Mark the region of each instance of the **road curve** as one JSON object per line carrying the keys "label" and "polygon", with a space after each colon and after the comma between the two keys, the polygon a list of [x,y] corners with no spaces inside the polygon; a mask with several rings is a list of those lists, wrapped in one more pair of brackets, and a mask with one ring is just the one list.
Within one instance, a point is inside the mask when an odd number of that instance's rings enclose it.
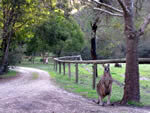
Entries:
{"label": "road curve", "polygon": [[0,79],[0,113],[150,113],[150,110],[146,109],[126,107],[110,106],[103,107],[99,106],[88,100],[78,95],[71,93],[68,92],[62,89],[61,89],[52,82],[48,72],[43,71],[38,69],[21,67],[16,67],[16,69],[15,70],[19,72],[18,74],[19,76],[12,80],[7,81],[2,83]]}

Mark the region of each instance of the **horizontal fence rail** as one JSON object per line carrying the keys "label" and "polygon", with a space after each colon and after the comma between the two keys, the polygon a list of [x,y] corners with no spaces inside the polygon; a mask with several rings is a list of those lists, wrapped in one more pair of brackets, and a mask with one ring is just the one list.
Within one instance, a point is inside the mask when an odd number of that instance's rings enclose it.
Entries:
{"label": "horizontal fence rail", "polygon": [[[82,61],[76,60],[61,60],[58,58],[54,58],[55,61],[63,63],[72,63],[76,64],[74,63],[85,64],[98,64],[113,63],[126,63],[126,59],[125,58],[121,59],[116,59],[102,60],[80,60]],[[139,63],[140,64],[150,64],[150,58],[140,58],[138,59]]]}
{"label": "horizontal fence rail", "polygon": [[[62,69],[63,71],[63,75],[67,74],[66,73],[66,63],[68,66],[68,76],[71,80],[71,64],[75,64],[75,82],[78,83],[79,79],[79,70],[78,66],[79,68],[78,64],[93,64],[92,68],[93,70],[93,77],[92,88],[95,89],[96,85],[96,76],[97,64],[113,63],[126,63],[126,59],[125,58],[121,59],[117,59],[101,60],[82,60],[81,55],[76,55],[78,56],[68,56],[64,57],[54,58],[54,69],[57,73],[58,69],[60,74],[62,73]],[[150,58],[140,58],[138,59],[139,63],[140,64],[150,64]]]}
{"label": "horizontal fence rail", "polygon": [[57,58],[55,59],[64,60],[82,60],[82,59],[81,55],[76,55],[78,56],[66,56]]}

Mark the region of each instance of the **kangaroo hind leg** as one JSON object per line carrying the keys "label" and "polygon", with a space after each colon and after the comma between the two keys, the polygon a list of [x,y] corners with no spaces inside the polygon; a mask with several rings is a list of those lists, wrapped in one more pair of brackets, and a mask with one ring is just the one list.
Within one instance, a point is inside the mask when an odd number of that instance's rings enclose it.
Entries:
{"label": "kangaroo hind leg", "polygon": [[98,98],[98,105],[99,103],[102,107],[104,104],[102,100],[102,97],[100,95]]}
{"label": "kangaroo hind leg", "polygon": [[110,99],[111,95],[109,93],[107,101],[107,105],[110,105]]}

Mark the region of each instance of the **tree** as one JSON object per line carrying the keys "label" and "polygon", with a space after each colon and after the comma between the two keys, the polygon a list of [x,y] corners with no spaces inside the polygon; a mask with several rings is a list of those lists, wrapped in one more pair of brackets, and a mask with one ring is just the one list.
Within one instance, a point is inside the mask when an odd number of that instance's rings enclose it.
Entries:
{"label": "tree", "polygon": [[99,20],[99,18],[96,18],[96,19],[93,24],[91,21],[92,34],[91,32],[92,36],[91,37],[91,55],[93,60],[96,60],[97,59],[96,50],[96,32],[98,27],[97,24]]}
{"label": "tree", "polygon": [[[35,12],[35,8],[38,4],[38,2],[34,0],[1,0],[0,3],[0,9],[1,7],[0,14],[0,29],[2,29],[1,40],[1,44],[0,48],[1,52],[0,72],[1,73],[6,72],[6,70],[9,64],[8,63],[8,55],[11,47],[15,47],[14,45],[18,45],[18,42],[22,40],[22,41],[27,37],[24,37],[20,35],[21,37],[18,38],[17,35],[24,30],[23,29],[27,28],[27,26],[32,25],[33,25],[34,20],[33,19],[34,16],[33,16],[37,10]],[[15,48],[11,49],[13,50]],[[32,11],[32,15],[31,13]]]}
{"label": "tree", "polygon": [[[1,48],[0,54],[1,52],[0,73],[1,73],[5,72],[9,64],[8,63],[8,57],[9,51],[15,50],[14,48],[16,47],[24,44],[28,38],[31,38],[32,33],[31,29],[37,24],[46,20],[47,20],[48,15],[50,14],[48,9],[46,9],[43,5],[43,1],[39,0],[1,0],[0,3],[0,31],[2,28],[1,41]],[[53,1],[55,0],[50,0]]]}
{"label": "tree", "polygon": [[[78,51],[81,49],[83,42],[83,34],[80,29],[79,27],[71,17],[70,14],[71,9],[72,9],[69,5],[67,0],[50,0],[46,1],[40,1],[41,3],[40,5],[40,2],[36,10],[37,11],[40,13],[35,12],[34,16],[36,17],[34,20],[35,21],[34,24],[29,25],[29,29],[33,29],[29,31],[33,31],[30,33],[34,35],[30,38],[28,43],[27,41],[27,50],[26,54],[30,55],[38,53],[42,53],[44,55],[45,52],[52,52],[59,56],[68,52],[68,53],[72,51]],[[36,16],[39,15],[38,18]],[[22,31],[26,31],[26,32],[28,31],[24,30]]]}
{"label": "tree", "polygon": [[2,0],[1,2],[0,0],[0,4],[2,8],[2,13],[1,11],[2,16],[1,20],[3,21],[2,24],[2,40],[1,49],[2,55],[1,62],[0,73],[7,71],[8,61],[8,56],[11,40],[14,34],[15,28],[14,28],[16,23],[20,20],[24,12],[23,8],[27,7],[27,3],[28,4],[26,0]]}
{"label": "tree", "polygon": [[[94,22],[94,23],[91,22],[92,33],[90,34],[92,35],[91,38],[91,56],[93,60],[97,60],[96,47],[96,32],[98,27],[97,24],[99,21],[99,17],[97,17]],[[96,77],[98,77],[97,68],[96,69]]]}
{"label": "tree", "polygon": [[[31,52],[31,53],[35,51],[42,52],[48,52],[48,51],[52,52],[58,56],[65,55],[66,55],[66,53],[72,54],[72,52],[78,52],[81,50],[84,43],[83,37],[84,35],[81,30],[79,26],[76,23],[71,17],[65,17],[64,14],[56,12],[53,12],[47,21],[45,21],[38,25],[34,28],[34,34],[33,38],[29,43],[27,47]],[[36,49],[31,49],[32,47]],[[38,44],[33,44],[33,43],[37,43]]]}
{"label": "tree", "polygon": [[[94,7],[95,10],[101,11],[113,16],[117,16],[125,18],[124,19],[124,23],[125,29],[124,27],[124,32],[126,39],[126,67],[125,78],[124,95],[121,101],[121,104],[125,104],[130,101],[140,102],[140,97],[139,80],[139,75],[138,58],[138,52],[137,50],[139,37],[142,35],[143,35],[144,31],[149,23],[150,23],[150,13],[149,15],[145,20],[144,22],[138,30],[135,29],[134,18],[134,13],[133,0],[127,0],[121,1],[123,0],[118,0],[118,2],[120,5],[122,9],[122,10],[119,9],[107,4],[100,2],[97,0],[91,0],[93,4],[94,3],[97,4],[98,7]],[[105,7],[105,9],[104,10],[101,6]]]}

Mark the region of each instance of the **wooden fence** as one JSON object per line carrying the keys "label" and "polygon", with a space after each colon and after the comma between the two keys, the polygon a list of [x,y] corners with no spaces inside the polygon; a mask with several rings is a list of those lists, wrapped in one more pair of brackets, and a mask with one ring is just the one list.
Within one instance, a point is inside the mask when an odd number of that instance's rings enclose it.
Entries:
{"label": "wooden fence", "polygon": [[[126,63],[126,59],[117,59],[101,60],[81,60],[83,59],[76,60],[72,59],[74,60],[70,60],[71,58],[80,57],[81,59],[81,56],[72,56],[68,57],[64,57],[54,58],[54,69],[55,71],[60,73],[61,75],[62,71],[63,68],[63,74],[65,75],[66,73],[66,64],[68,64],[68,77],[71,78],[71,64],[75,64],[75,80],[77,84],[79,80],[79,71],[78,64],[93,64],[93,78],[92,76],[93,80],[92,87],[94,90],[96,86],[96,74],[97,66],[98,64],[113,63]],[[150,58],[139,58],[139,64],[150,64]],[[66,59],[69,58],[69,60]],[[62,69],[62,65],[63,67]]]}

